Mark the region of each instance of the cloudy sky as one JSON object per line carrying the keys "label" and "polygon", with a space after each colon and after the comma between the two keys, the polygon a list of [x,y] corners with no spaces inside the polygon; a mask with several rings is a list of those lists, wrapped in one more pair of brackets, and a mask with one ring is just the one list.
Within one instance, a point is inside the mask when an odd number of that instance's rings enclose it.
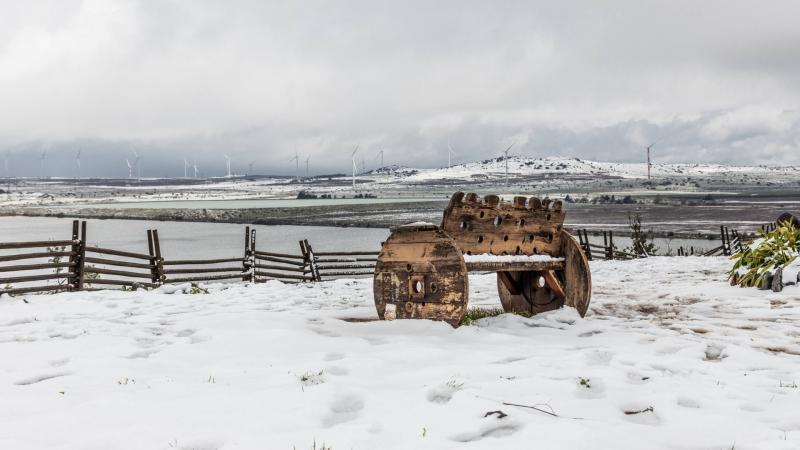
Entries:
{"label": "cloudy sky", "polygon": [[224,152],[233,157],[233,171],[244,172],[252,160],[258,173],[293,173],[295,165],[289,161],[296,151],[315,173],[346,172],[355,144],[368,169],[375,166],[378,149],[384,148],[386,164],[432,167],[445,165],[448,138],[462,161],[494,157],[513,141],[518,153],[529,156],[564,155],[596,160],[641,161],[645,144],[657,140],[655,155],[658,162],[708,162],[800,165],[800,2],[793,0],[751,1],[732,0],[676,1],[415,1],[254,1],[0,0],[0,152],[8,156],[11,176],[39,175],[41,152],[47,152],[46,175],[75,176],[75,154],[81,149],[83,175],[125,176],[133,150],[142,155],[142,176],[183,175],[183,159],[196,160],[203,174],[218,175],[225,171]]}

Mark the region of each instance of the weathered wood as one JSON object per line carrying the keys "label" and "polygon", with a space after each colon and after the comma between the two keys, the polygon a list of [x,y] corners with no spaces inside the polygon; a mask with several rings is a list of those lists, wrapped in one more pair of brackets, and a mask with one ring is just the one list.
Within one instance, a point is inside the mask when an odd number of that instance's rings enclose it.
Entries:
{"label": "weathered wood", "polygon": [[3,285],[15,283],[35,281],[39,281],[57,279],[70,279],[75,275],[71,272],[65,272],[63,273],[54,273],[46,274],[30,275],[11,277],[4,278],[0,278],[0,285]]}
{"label": "weathered wood", "polygon": [[164,283],[166,276],[164,272],[164,259],[162,256],[160,245],[160,241],[157,228],[152,231],[152,232],[155,261],[156,266],[155,271],[155,277],[158,284]]}
{"label": "weathered wood", "polygon": [[134,278],[140,278],[151,279],[152,277],[151,273],[147,273],[124,271],[118,270],[106,269],[94,267],[87,267],[83,270],[87,273],[102,274],[120,276]]}
{"label": "weathered wood", "polygon": [[584,317],[588,309],[591,297],[591,274],[588,261],[580,246],[570,234],[562,230],[561,243],[561,252],[565,259],[566,264],[563,273],[563,285],[565,296],[565,305],[575,307],[580,315]]}
{"label": "weathered wood", "polygon": [[222,267],[218,268],[204,268],[182,269],[165,269],[164,273],[168,275],[171,274],[181,274],[204,273],[223,273],[236,272],[240,274],[247,272],[240,267]]}
{"label": "weathered wood", "polygon": [[[547,284],[546,273],[556,276],[554,271],[521,271],[519,272],[498,272],[497,288],[501,303],[505,311],[519,313],[536,314],[560,308],[564,305],[563,292],[554,290]],[[508,289],[510,284],[516,289]]]}
{"label": "weathered wood", "polygon": [[379,317],[383,319],[387,303],[396,305],[396,317],[400,319],[420,318],[445,321],[454,326],[458,325],[466,312],[468,301],[468,275],[461,251],[452,238],[440,228],[432,225],[409,225],[395,228],[384,244],[375,268],[373,288],[376,308]]}
{"label": "weathered wood", "polygon": [[37,248],[42,247],[47,248],[52,247],[71,246],[76,243],[71,240],[60,240],[58,241],[40,241],[18,242],[10,242],[0,243],[0,250],[14,249],[33,248]]}
{"label": "weathered wood", "polygon": [[288,254],[280,253],[269,252],[259,251],[252,252],[257,256],[276,257],[282,258],[301,259],[301,260],[304,258],[303,255]]}
{"label": "weathered wood", "polygon": [[156,266],[152,264],[138,263],[124,261],[91,257],[86,257],[84,262],[88,263],[104,265],[116,266],[132,268],[139,268],[144,269],[151,270]]}
{"label": "weathered wood", "polygon": [[353,251],[351,252],[315,252],[315,255],[319,257],[320,256],[373,256],[377,258],[381,252],[369,251]]}
{"label": "weathered wood", "polygon": [[0,272],[14,272],[23,271],[44,269],[67,268],[73,267],[77,264],[73,262],[69,262],[65,263],[49,263],[33,264],[29,264],[10,266],[0,266]]}
{"label": "weathered wood", "polygon": [[324,266],[320,265],[319,267],[319,271],[346,269],[374,269],[375,265],[353,264],[341,264],[337,265],[328,265]]}
{"label": "weathered wood", "polygon": [[295,275],[279,273],[272,272],[256,271],[255,274],[261,277],[276,278],[281,278],[297,280],[302,280],[313,281],[312,277],[308,277],[299,275]]}
{"label": "weathered wood", "polygon": [[84,284],[95,285],[112,285],[134,287],[134,286],[139,287],[154,288],[159,287],[159,284],[148,282],[135,281],[129,280],[125,280],[103,279],[98,278],[96,279],[86,280]]}
{"label": "weathered wood", "polygon": [[0,256],[0,262],[4,262],[21,260],[26,259],[50,258],[55,257],[69,257],[74,255],[74,252],[68,251],[62,252],[44,252],[26,253],[20,254],[4,255]]}
{"label": "weathered wood", "polygon": [[65,285],[43,286],[39,286],[18,288],[4,289],[0,288],[0,294],[6,294],[10,295],[30,293],[44,292],[65,291],[69,290],[73,287],[69,284],[63,284]]}
{"label": "weathered wood", "polygon": [[[75,266],[78,259],[81,246],[81,242],[79,240],[79,220],[73,220],[72,225],[72,240],[71,251],[75,254],[69,257],[69,263]],[[75,271],[73,273],[73,277],[70,281],[72,286],[71,290],[77,286],[78,282],[77,278],[81,275]]]}
{"label": "weathered wood", "polygon": [[168,278],[163,282],[168,283],[194,282],[207,281],[225,280],[236,279],[240,279],[242,274],[235,274],[233,275],[215,275],[195,277],[173,278]]}
{"label": "weathered wood", "polygon": [[132,252],[122,251],[104,248],[91,246],[87,246],[85,250],[89,253],[94,253],[105,254],[129,258],[150,260],[151,256],[150,255]]}
{"label": "weathered wood", "polygon": [[513,261],[509,262],[489,261],[470,261],[466,262],[467,271],[474,272],[482,271],[487,272],[516,272],[531,271],[554,270],[560,270],[564,268],[564,261]]}
{"label": "weathered wood", "polygon": [[275,262],[299,267],[303,267],[306,263],[302,261],[294,261],[282,259],[280,258],[268,257],[256,255],[256,260],[267,261]]}
{"label": "weathered wood", "polygon": [[75,270],[76,274],[75,289],[80,290],[84,289],[85,273],[85,264],[86,258],[85,251],[87,243],[87,221],[81,221],[81,236],[79,250],[77,256],[77,266]]}
{"label": "weathered wood", "polygon": [[339,263],[360,262],[377,262],[377,257],[375,258],[316,258],[316,263]]}
{"label": "weathered wood", "polygon": [[512,202],[503,202],[496,196],[487,196],[482,202],[476,195],[457,192],[452,197],[444,213],[441,225],[442,229],[453,238],[462,252],[467,254],[524,255],[543,254],[558,255],[560,247],[560,230],[564,221],[564,213],[561,209],[561,201],[554,202],[551,209],[549,198],[542,201],[534,197],[527,202],[521,197]]}
{"label": "weathered wood", "polygon": [[214,264],[234,262],[241,262],[243,258],[240,257],[236,258],[209,259],[203,260],[164,260],[162,265],[199,265]]}
{"label": "weathered wood", "polygon": [[295,267],[289,267],[273,265],[255,264],[252,266],[256,269],[279,270],[295,272],[308,272],[308,270],[303,268]]}

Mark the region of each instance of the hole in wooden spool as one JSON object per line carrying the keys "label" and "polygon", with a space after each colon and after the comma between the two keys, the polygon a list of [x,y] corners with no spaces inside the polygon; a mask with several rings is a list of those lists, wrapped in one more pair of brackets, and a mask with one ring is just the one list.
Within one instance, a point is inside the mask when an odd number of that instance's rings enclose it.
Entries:
{"label": "hole in wooden spool", "polygon": [[509,236],[505,235],[503,240],[506,241],[508,241],[508,237]]}
{"label": "hole in wooden spool", "polygon": [[546,217],[546,220],[550,221],[551,217],[551,214],[548,213]]}
{"label": "hole in wooden spool", "polygon": [[466,253],[467,255],[471,255],[471,251],[467,251]]}
{"label": "hole in wooden spool", "polygon": [[525,225],[525,220],[523,219],[522,218],[519,222],[519,226],[522,227],[526,226]]}
{"label": "hole in wooden spool", "polygon": [[540,253],[539,252],[537,248],[535,246],[533,249],[533,253],[536,254]]}
{"label": "hole in wooden spool", "polygon": [[466,229],[467,227],[467,222],[462,220],[460,224],[460,228],[462,229]]}
{"label": "hole in wooden spool", "polygon": [[409,272],[413,271],[412,270],[412,266],[411,264],[407,264],[406,269]]}
{"label": "hole in wooden spool", "polygon": [[499,226],[502,222],[502,218],[499,216],[497,216],[494,220],[494,224],[495,226]]}
{"label": "hole in wooden spool", "polygon": [[553,238],[553,233],[547,233],[546,238],[546,240],[548,243],[552,242]]}
{"label": "hole in wooden spool", "polygon": [[484,217],[484,211],[482,211],[479,213],[479,217],[482,218]]}
{"label": "hole in wooden spool", "polygon": [[434,283],[430,283],[430,290],[433,294],[434,293],[437,291],[437,285]]}
{"label": "hole in wooden spool", "polygon": [[535,235],[531,234],[529,236],[529,241],[532,242],[534,241],[534,236]]}
{"label": "hole in wooden spool", "polygon": [[478,237],[478,243],[482,243],[483,241],[483,237],[484,236],[480,235]]}
{"label": "hole in wooden spool", "polygon": [[519,255],[521,250],[519,245],[518,247],[517,245],[515,254],[518,255]]}
{"label": "hole in wooden spool", "polygon": [[539,276],[537,280],[537,285],[539,288],[543,288],[545,286],[546,282],[544,277],[543,276]]}
{"label": "hole in wooden spool", "polygon": [[415,294],[418,294],[423,291],[422,290],[423,286],[421,281],[415,281],[412,286],[413,286],[413,290]]}

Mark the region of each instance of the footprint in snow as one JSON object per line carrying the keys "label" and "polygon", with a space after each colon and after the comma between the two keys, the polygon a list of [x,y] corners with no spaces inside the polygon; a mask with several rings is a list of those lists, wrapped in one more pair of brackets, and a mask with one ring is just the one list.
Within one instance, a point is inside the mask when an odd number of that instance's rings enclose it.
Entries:
{"label": "footprint in snow", "polygon": [[55,372],[57,373],[42,374],[20,380],[19,380],[13,384],[23,386],[30,385],[55,378],[66,376],[72,374],[69,372]]}
{"label": "footprint in snow", "polygon": [[687,396],[677,396],[676,401],[677,405],[687,408],[695,408],[693,409],[701,408],[701,404],[695,399]]}
{"label": "footprint in snow", "polygon": [[324,356],[323,360],[326,361],[337,361],[341,360],[345,358],[345,354],[344,353],[336,352],[332,352],[334,353],[329,353]]}
{"label": "footprint in snow", "polygon": [[325,372],[335,376],[344,376],[349,374],[349,370],[345,367],[341,366],[329,366],[324,369]]}
{"label": "footprint in snow", "polygon": [[451,439],[458,442],[473,442],[488,438],[501,438],[511,436],[522,428],[522,425],[504,418],[505,419],[497,419],[496,423],[482,427],[478,432],[465,433],[454,436]]}
{"label": "footprint in snow", "polygon": [[364,407],[364,396],[354,393],[338,394],[331,403],[329,413],[323,418],[322,423],[324,427],[331,427],[343,423],[349,422],[356,419],[360,414]]}
{"label": "footprint in snow", "polygon": [[428,392],[426,397],[429,402],[443,404],[448,403],[458,391],[462,389],[464,383],[456,380],[452,380],[435,387],[431,388]]}
{"label": "footprint in snow", "polygon": [[178,331],[176,334],[177,337],[189,337],[195,334],[196,330],[192,329],[185,329]]}

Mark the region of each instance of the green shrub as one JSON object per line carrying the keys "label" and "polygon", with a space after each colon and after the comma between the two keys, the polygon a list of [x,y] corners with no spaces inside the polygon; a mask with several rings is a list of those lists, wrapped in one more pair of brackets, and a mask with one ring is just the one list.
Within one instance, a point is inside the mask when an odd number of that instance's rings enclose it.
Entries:
{"label": "green shrub", "polygon": [[744,287],[759,286],[767,274],[790,263],[800,255],[800,229],[789,222],[778,227],[774,231],[762,232],[761,238],[756,240],[741,252],[732,256],[734,264],[729,274],[729,278],[733,284],[737,284]]}

